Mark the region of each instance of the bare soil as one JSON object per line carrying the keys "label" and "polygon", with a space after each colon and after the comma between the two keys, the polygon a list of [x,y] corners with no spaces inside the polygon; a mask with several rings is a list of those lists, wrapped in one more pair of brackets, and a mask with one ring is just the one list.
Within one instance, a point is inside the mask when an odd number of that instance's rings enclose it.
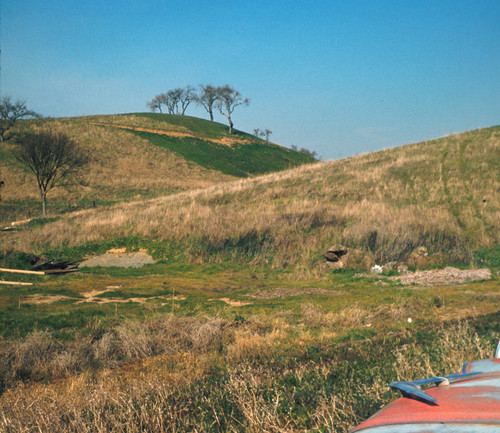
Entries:
{"label": "bare soil", "polygon": [[282,288],[278,288],[268,291],[261,290],[247,295],[248,296],[257,299],[272,299],[289,297],[293,296],[310,295],[336,295],[342,292],[320,288],[310,287],[284,287]]}
{"label": "bare soil", "polygon": [[217,298],[209,299],[209,301],[216,301],[216,300],[224,302],[229,305],[234,307],[238,307],[247,305],[251,305],[251,302],[238,301],[234,300],[230,300],[229,298],[225,297],[223,298]]}
{"label": "bare soil", "polygon": [[143,251],[128,253],[120,252],[118,253],[109,251],[102,255],[90,258],[82,262],[78,267],[116,267],[135,268],[139,268],[147,264],[151,264],[156,263],[150,255]]}

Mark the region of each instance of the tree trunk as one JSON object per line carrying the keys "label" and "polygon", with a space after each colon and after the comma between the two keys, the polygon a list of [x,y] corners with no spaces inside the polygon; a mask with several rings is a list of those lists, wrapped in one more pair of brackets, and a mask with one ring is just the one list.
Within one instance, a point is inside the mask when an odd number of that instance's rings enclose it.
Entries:
{"label": "tree trunk", "polygon": [[46,191],[40,191],[41,198],[42,204],[42,217],[45,218],[47,217],[46,206]]}
{"label": "tree trunk", "polygon": [[229,118],[228,116],[229,124],[229,134],[232,134],[233,129],[233,125],[234,126],[232,121],[230,116]]}
{"label": "tree trunk", "polygon": [[209,110],[210,120],[212,122],[214,121],[213,114],[212,110]]}

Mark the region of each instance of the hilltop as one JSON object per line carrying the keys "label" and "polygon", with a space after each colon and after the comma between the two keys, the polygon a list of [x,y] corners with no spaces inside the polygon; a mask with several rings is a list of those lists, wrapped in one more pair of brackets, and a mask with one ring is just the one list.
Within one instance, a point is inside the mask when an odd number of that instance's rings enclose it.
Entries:
{"label": "hilltop", "polygon": [[[91,116],[54,119],[31,120],[19,122],[16,132],[45,130],[63,132],[89,152],[92,161],[82,174],[79,184],[69,189],[57,188],[49,193],[49,210],[53,215],[66,211],[158,196],[216,184],[240,178],[281,170],[315,160],[307,155],[280,146],[239,131],[229,135],[225,125],[193,117],[150,113],[136,113],[123,115]],[[12,143],[3,143],[0,147],[0,172],[5,183],[2,193],[0,222],[7,222],[17,218],[32,217],[38,215],[39,197],[35,181],[28,169],[14,159],[10,151]]]}
{"label": "hilltop", "polygon": [[249,263],[269,263],[274,267],[302,269],[307,273],[321,272],[324,252],[333,244],[341,243],[358,252],[349,265],[363,269],[374,263],[407,262],[418,248],[425,248],[425,258],[412,265],[420,267],[439,266],[449,263],[469,264],[480,259],[480,251],[489,251],[499,244],[498,222],[500,179],[500,127],[497,126],[327,163],[308,165],[285,171],[243,180],[228,182],[153,199],[71,214],[31,231],[14,235],[3,243],[3,248],[15,246],[26,251],[78,257],[114,246],[145,247],[159,259],[204,262],[234,260]]}

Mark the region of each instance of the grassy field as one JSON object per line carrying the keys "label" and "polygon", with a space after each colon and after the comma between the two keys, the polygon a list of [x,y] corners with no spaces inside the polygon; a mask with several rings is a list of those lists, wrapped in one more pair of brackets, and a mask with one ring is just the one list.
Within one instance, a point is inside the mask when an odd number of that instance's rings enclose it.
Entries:
{"label": "grassy field", "polygon": [[[144,247],[157,259],[187,261],[193,263],[235,261],[240,263],[267,264],[277,269],[294,269],[296,278],[321,275],[324,271],[322,255],[331,244],[342,243],[354,252],[347,267],[365,269],[376,263],[383,264],[392,261],[419,268],[440,267],[451,263],[462,266],[474,265],[479,254],[491,254],[499,244],[500,128],[495,127],[351,158],[346,160],[306,165],[294,169],[253,178],[225,183],[150,200],[144,200],[93,210],[69,213],[56,220],[4,237],[0,242],[3,251],[18,250],[54,258],[77,258],[113,247]],[[415,258],[414,251],[424,246],[429,254],[424,258]]]}
{"label": "grassy field", "polygon": [[395,397],[385,385],[393,379],[410,379],[457,371],[463,361],[491,356],[500,332],[497,280],[464,284],[457,286],[422,287],[404,286],[388,278],[377,279],[343,271],[297,282],[288,273],[261,266],[160,263],[137,269],[97,268],[66,276],[23,276],[19,279],[34,282],[33,288],[0,288],[1,321],[0,360],[2,427],[5,431],[169,431],[288,431],[344,432]]}
{"label": "grassy field", "polygon": [[[33,220],[16,232],[3,232],[0,238],[0,267],[28,268],[37,259],[80,259],[101,254],[115,247],[131,252],[145,250],[158,262],[139,268],[82,268],[81,272],[65,275],[29,275],[0,273],[0,279],[33,282],[33,286],[0,287],[0,431],[13,432],[345,432],[397,396],[385,385],[392,380],[406,380],[457,372],[464,361],[491,357],[500,335],[499,284],[500,126],[337,161],[308,165],[242,180],[196,165],[198,172],[223,176],[209,185],[180,186],[180,192],[129,201],[88,210],[55,214],[50,218]],[[403,285],[392,270],[377,276],[367,273],[369,266],[392,261],[416,269],[440,268],[452,264],[461,268],[489,267],[493,279],[455,284]],[[180,134],[189,142],[194,128],[189,117],[177,123],[162,122],[163,117],[133,115],[124,126]],[[122,116],[104,118],[111,126],[96,126],[95,132],[131,135],[146,147],[145,131],[123,131]],[[351,249],[343,268],[325,263],[323,252],[337,242]],[[223,131],[206,131],[207,139],[220,141]],[[146,148],[159,153],[167,136],[157,133],[162,143]],[[91,120],[103,124],[101,116]],[[415,254],[425,247],[426,255]]]}

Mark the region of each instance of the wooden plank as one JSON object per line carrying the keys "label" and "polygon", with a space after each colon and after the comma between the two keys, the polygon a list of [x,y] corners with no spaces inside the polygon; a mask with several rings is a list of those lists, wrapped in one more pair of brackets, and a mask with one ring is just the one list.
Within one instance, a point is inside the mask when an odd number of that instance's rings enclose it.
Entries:
{"label": "wooden plank", "polygon": [[47,275],[54,274],[62,274],[69,273],[78,272],[81,270],[72,268],[70,269],[56,269],[44,271],[42,272]]}
{"label": "wooden plank", "polygon": [[6,281],[0,280],[0,284],[6,285],[10,285],[27,286],[32,286],[33,284],[34,283],[24,282],[20,282]]}
{"label": "wooden plank", "polygon": [[41,271],[34,271],[24,270],[14,269],[0,268],[0,272],[17,273],[26,274],[45,275],[45,272]]}

